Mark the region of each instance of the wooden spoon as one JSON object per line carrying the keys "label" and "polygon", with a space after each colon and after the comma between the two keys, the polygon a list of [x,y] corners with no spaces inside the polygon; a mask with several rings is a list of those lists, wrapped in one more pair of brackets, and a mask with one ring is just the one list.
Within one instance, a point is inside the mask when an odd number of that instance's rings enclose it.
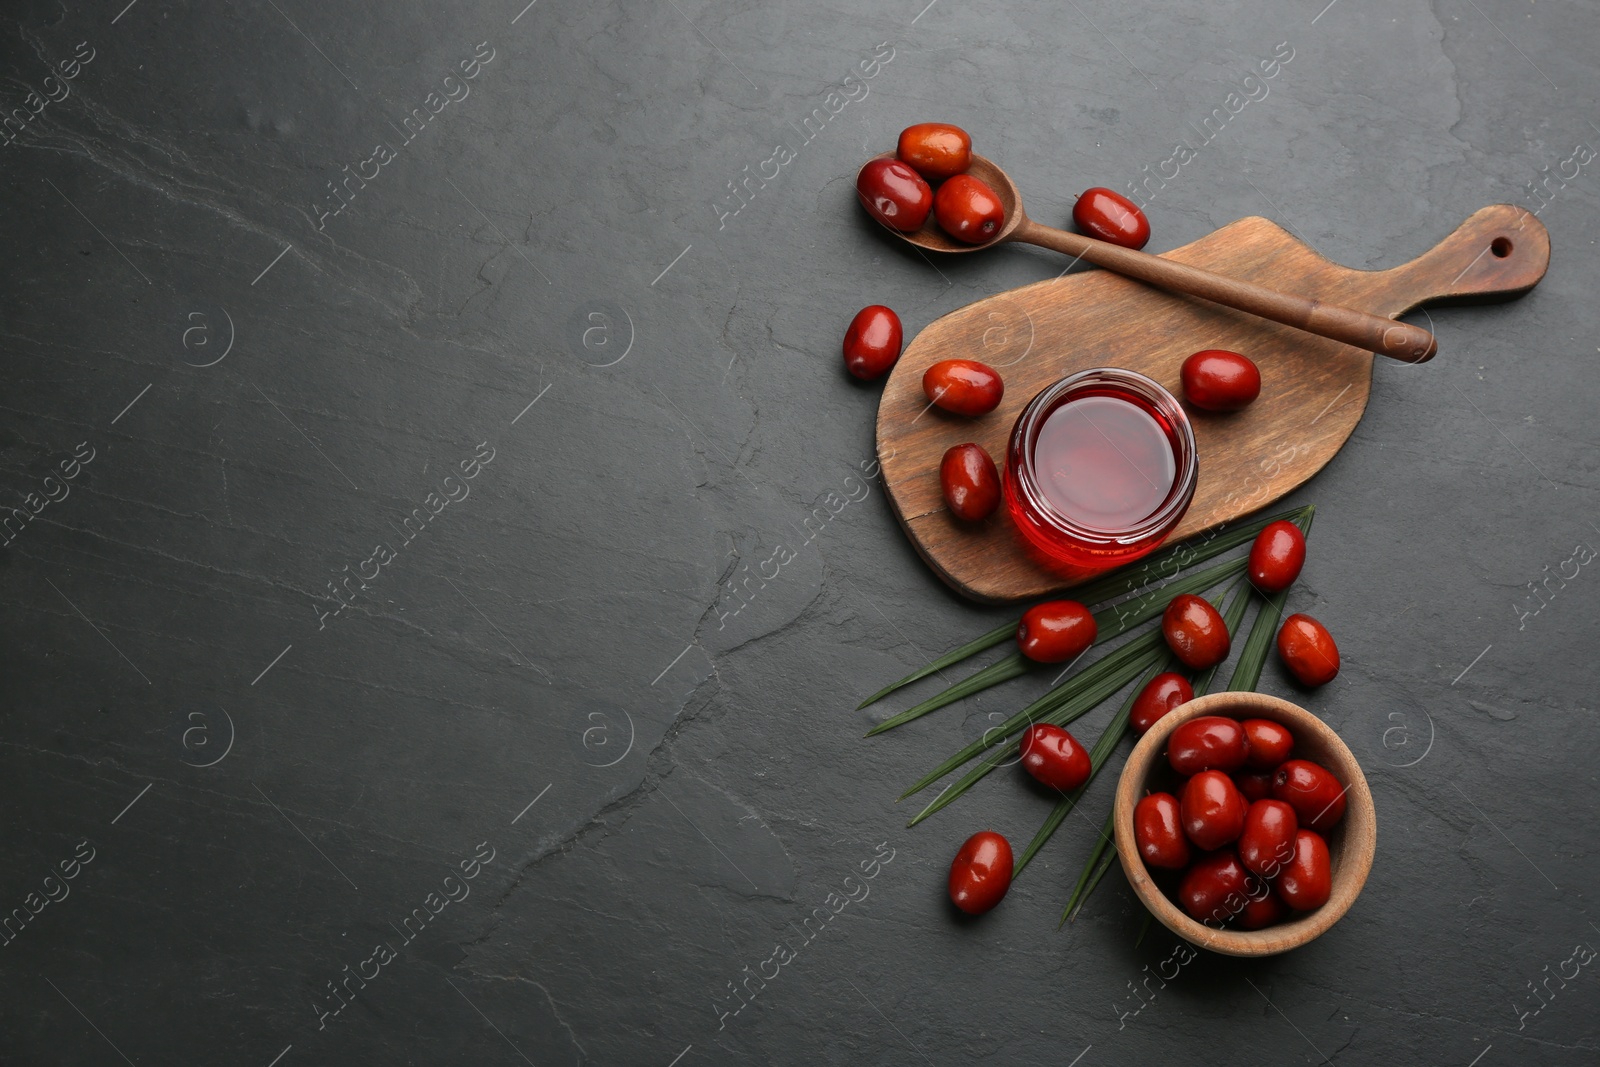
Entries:
{"label": "wooden spoon", "polygon": [[[939,252],[966,253],[1013,241],[1028,243],[1062,252],[1116,273],[1172,291],[1191,295],[1407,363],[1422,363],[1436,355],[1437,343],[1432,334],[1417,326],[1240,281],[1154,255],[1040,224],[1026,217],[1018,189],[1008,175],[993,162],[974,153],[968,173],[990,185],[1003,204],[1006,219],[999,233],[984,244],[968,244],[955,240],[939,228],[931,211],[921,230],[905,232],[885,227],[914,245]],[[875,158],[894,158],[893,152]]]}

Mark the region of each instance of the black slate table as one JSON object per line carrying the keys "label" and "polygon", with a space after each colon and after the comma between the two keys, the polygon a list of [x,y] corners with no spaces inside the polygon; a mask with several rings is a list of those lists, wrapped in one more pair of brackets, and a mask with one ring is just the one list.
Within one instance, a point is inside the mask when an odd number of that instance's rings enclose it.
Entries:
{"label": "black slate table", "polygon": [[[1004,1064],[1267,1063],[1590,1064],[1597,1053],[1594,801],[1597,494],[1597,38],[1600,10],[1586,0],[1176,4],[1055,3],[413,2],[15,0],[3,15],[3,146],[3,654],[0,1060],[20,1064]],[[1339,263],[1386,268],[1421,252],[1486,202],[1519,202],[1549,225],[1555,252],[1548,278],[1520,302],[1412,316],[1438,331],[1442,355],[1426,367],[1379,366],[1366,419],[1340,456],[1290,501],[1319,505],[1310,562],[1289,604],[1326,622],[1345,653],[1337,682],[1305,695],[1271,664],[1262,688],[1301,700],[1335,726],[1365,764],[1381,816],[1379,854],[1364,896],[1334,931],[1303,951],[1256,962],[1186,955],[1113,874],[1070,927],[1055,924],[1112,789],[1108,773],[995,913],[958,922],[942,894],[945,868],[961,839],[985,826],[1025,842],[1051,805],[1006,774],[911,831],[899,789],[1048,684],[1033,677],[867,743],[859,697],[1010,615],[961,603],[916,559],[888,509],[872,456],[876,390],[844,375],[837,344],[856,307],[887,302],[913,331],[964,302],[1061,272],[1062,260],[1032,248],[932,262],[884,240],[853,205],[853,169],[908,122],[957,121],[1018,179],[1034,216],[1060,224],[1083,187],[1142,188],[1160,252],[1247,214],[1270,216]]]}

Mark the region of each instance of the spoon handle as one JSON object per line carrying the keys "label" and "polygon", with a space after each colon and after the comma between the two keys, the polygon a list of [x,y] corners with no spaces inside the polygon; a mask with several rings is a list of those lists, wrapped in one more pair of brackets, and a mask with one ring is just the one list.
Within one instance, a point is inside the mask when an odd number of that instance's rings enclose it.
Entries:
{"label": "spoon handle", "polygon": [[1438,349],[1436,339],[1425,329],[1384,317],[1281,292],[1124,247],[1043,225],[1028,219],[1010,238],[1072,255],[1099,267],[1169,290],[1201,298],[1407,363],[1422,363],[1432,358]]}

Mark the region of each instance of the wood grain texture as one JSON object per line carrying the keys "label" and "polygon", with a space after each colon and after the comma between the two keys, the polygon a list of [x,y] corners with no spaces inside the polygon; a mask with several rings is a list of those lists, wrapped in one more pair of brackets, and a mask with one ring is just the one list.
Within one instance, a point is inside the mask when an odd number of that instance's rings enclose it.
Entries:
{"label": "wood grain texture", "polygon": [[[1281,953],[1305,944],[1326,932],[1348,911],[1363,888],[1376,854],[1377,819],[1372,795],[1355,756],[1334,731],[1309,711],[1278,697],[1250,692],[1223,692],[1200,697],[1163,717],[1139,741],[1121,772],[1114,804],[1114,835],[1119,858],[1133,890],[1148,910],[1166,927],[1184,940],[1219,953],[1237,956],[1263,956]],[[1347,787],[1345,818],[1326,835],[1332,868],[1332,894],[1322,907],[1261,930],[1216,929],[1193,920],[1166,896],[1140,857],[1133,833],[1133,811],[1155,772],[1163,768],[1168,738],[1178,725],[1204,715],[1219,715],[1235,719],[1266,718],[1288,727],[1295,737],[1294,757],[1318,762]]]}
{"label": "wood grain texture", "polygon": [[[1218,348],[1244,352],[1260,366],[1264,382],[1258,400],[1243,412],[1219,415],[1188,408],[1198,444],[1200,479],[1192,505],[1171,538],[1179,540],[1263,508],[1300,486],[1331,460],[1356,427],[1369,399],[1373,354],[1197,299],[1169,294],[1108,272],[1093,271],[1041,282],[977,301],[928,324],[908,346],[886,382],[877,416],[877,447],[889,497],[916,550],[954,589],[978,601],[1003,603],[1049,595],[1073,584],[1030,554],[1003,508],[983,524],[965,524],[946,512],[938,480],[939,460],[950,446],[971,440],[983,446],[1002,468],[1011,429],[1022,408],[1042,389],[1067,374],[1095,367],[1119,367],[1145,373],[1181,398],[1180,363],[1195,350]],[[1513,205],[1492,205],[1477,212],[1439,244],[1409,263],[1384,271],[1360,271],[1331,263],[1268,219],[1249,217],[1163,255],[1168,259],[1393,318],[1428,302],[1490,302],[1523,294],[1542,278],[1549,260],[1549,236],[1539,220]],[[978,359],[1000,370],[1007,384],[999,409],[978,419],[956,416],[929,406],[920,384],[926,368],[948,357]]]}

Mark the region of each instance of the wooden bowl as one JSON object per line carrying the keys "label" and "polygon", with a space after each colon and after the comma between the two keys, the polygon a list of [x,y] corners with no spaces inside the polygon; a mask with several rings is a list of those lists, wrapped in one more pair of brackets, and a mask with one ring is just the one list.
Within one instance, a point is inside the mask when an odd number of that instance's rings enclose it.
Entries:
{"label": "wooden bowl", "polygon": [[[1368,784],[1353,754],[1336,733],[1315,715],[1286,700],[1260,693],[1222,692],[1195,699],[1163,717],[1138,742],[1122,771],[1114,803],[1115,842],[1124,872],[1140,900],[1163,925],[1184,940],[1221,954],[1249,957],[1274,955],[1303,945],[1325,932],[1349,910],[1365,883],[1373,860],[1376,842],[1376,814]],[[1261,930],[1213,929],[1190,918],[1166,895],[1140,857],[1134,840],[1133,812],[1154,772],[1164,771],[1167,740],[1177,726],[1204,715],[1270,719],[1288,727],[1296,739],[1292,758],[1305,758],[1323,766],[1348,787],[1346,815],[1327,837],[1332,866],[1332,894],[1322,907]]]}

